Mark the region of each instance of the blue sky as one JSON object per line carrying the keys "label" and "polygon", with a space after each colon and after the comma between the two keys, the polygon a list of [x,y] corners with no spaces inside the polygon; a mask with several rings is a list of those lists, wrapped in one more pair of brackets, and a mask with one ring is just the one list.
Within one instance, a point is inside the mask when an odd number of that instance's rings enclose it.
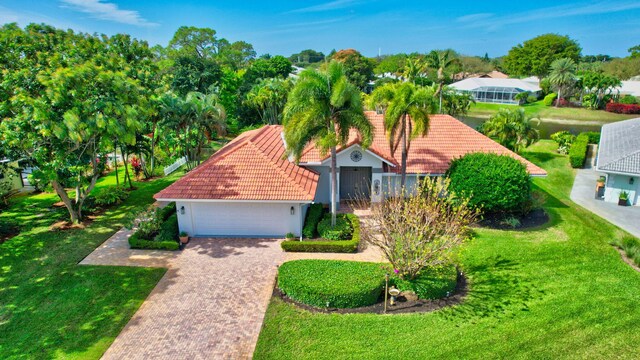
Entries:
{"label": "blue sky", "polygon": [[308,48],[327,52],[332,49],[355,48],[372,57],[380,50],[383,54],[416,51],[423,52],[437,48],[452,48],[464,54],[497,56],[504,55],[512,46],[542,33],[551,32],[572,36],[583,46],[583,54],[607,54],[615,56],[626,56],[628,47],[640,44],[640,1],[531,1],[457,2],[336,0],[295,1],[215,1],[193,0],[174,1],[160,0],[0,0],[0,23],[17,22],[23,26],[31,22],[45,22],[59,27],[106,34],[127,33],[155,44],[166,45],[178,27],[184,25],[214,28],[220,36],[233,41],[244,40],[253,44],[258,54],[266,53],[287,55]]}

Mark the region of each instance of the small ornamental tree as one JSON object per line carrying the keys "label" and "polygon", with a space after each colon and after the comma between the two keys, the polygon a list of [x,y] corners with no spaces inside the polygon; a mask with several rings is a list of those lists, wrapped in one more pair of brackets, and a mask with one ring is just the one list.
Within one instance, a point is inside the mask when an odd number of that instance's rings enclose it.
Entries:
{"label": "small ornamental tree", "polygon": [[372,216],[361,226],[361,239],[374,246],[379,248],[401,278],[408,280],[415,279],[423,269],[450,264],[456,251],[470,236],[469,226],[475,222],[478,212],[470,207],[468,199],[457,197],[450,189],[448,179],[433,179],[427,178],[417,187],[415,192],[404,194],[405,196],[387,198],[378,206],[372,207]]}
{"label": "small ornamental tree", "polygon": [[452,161],[450,167],[445,176],[450,179],[450,190],[461,196],[469,198],[469,206],[479,209],[486,213],[507,213],[521,211],[531,197],[531,181],[529,173],[523,163],[509,156],[489,153],[471,153]]}

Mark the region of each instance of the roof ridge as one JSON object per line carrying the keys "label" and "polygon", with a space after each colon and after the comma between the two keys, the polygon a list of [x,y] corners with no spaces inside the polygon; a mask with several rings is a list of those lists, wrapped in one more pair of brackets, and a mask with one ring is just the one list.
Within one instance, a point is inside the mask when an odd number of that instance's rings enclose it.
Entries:
{"label": "roof ridge", "polygon": [[[267,162],[269,166],[273,168],[286,178],[291,183],[295,186],[297,190],[301,191],[302,194],[307,195],[314,196],[314,194],[311,194],[306,190],[293,178],[279,165],[273,161],[273,159],[268,156],[264,152],[264,151],[253,142],[247,143],[257,150],[260,156]],[[298,165],[292,164],[294,167]]]}

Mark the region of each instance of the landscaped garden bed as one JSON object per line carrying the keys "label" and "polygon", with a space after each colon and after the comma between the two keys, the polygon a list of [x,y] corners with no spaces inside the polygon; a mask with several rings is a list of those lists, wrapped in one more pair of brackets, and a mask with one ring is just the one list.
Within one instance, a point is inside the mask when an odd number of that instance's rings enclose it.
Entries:
{"label": "landscaped garden bed", "polygon": [[143,213],[137,224],[137,229],[128,239],[129,244],[132,249],[178,250],[180,247],[178,222],[175,202],[161,209],[154,209]]}
{"label": "landscaped garden bed", "polygon": [[359,218],[353,214],[337,214],[336,226],[331,228],[331,214],[324,211],[323,204],[313,204],[309,209],[303,230],[304,240],[300,241],[292,238],[282,242],[281,246],[284,251],[293,252],[313,252],[354,253],[358,251],[360,240],[360,225]]}
{"label": "landscaped garden bed", "polygon": [[394,287],[401,291],[393,306],[387,306],[387,313],[427,312],[458,303],[462,300],[466,291],[466,279],[452,266],[446,266],[435,269],[427,269],[413,280],[404,280],[394,273],[389,264],[331,260],[297,260],[284,263],[279,270],[277,283],[274,289],[273,296],[311,312],[340,313],[384,313],[385,274],[390,274],[388,289]]}

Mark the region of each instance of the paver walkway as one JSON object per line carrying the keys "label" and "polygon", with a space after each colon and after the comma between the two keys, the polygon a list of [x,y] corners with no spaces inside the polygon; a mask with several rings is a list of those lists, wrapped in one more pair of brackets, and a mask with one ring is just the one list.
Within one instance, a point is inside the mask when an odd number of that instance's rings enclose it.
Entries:
{"label": "paver walkway", "polygon": [[578,170],[574,182],[570,197],[576,203],[623,229],[640,239],[640,207],[636,206],[632,207],[628,207],[618,206],[617,204],[595,199],[595,185],[597,180],[600,175],[592,168]]}
{"label": "paver walkway", "polygon": [[250,359],[253,353],[274,283],[277,266],[285,258],[276,239],[193,239],[182,252],[146,252],[141,255],[135,250],[126,250],[126,231],[121,231],[81,262],[83,264],[110,264],[144,266],[165,266],[169,269],[105,354],[102,359]]}

